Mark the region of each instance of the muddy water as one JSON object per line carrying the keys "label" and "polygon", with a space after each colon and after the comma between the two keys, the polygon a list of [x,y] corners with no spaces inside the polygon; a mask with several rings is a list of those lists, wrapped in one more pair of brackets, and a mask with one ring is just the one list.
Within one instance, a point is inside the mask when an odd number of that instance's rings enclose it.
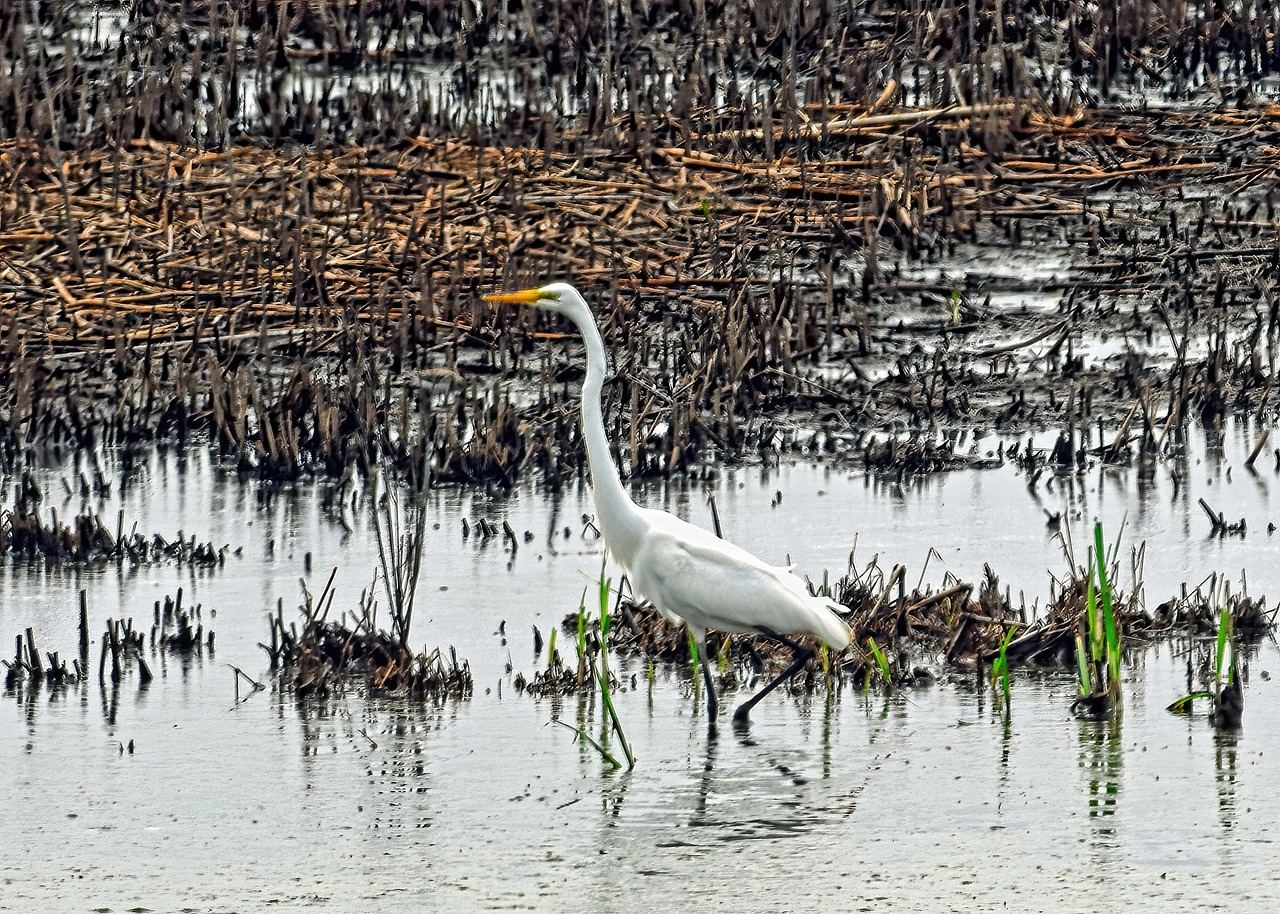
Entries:
{"label": "muddy water", "polygon": [[[5,696],[0,701],[0,764],[4,768],[0,910],[222,911],[283,910],[779,910],[829,902],[854,910],[1080,910],[1090,880],[1103,880],[1109,910],[1275,903],[1270,824],[1279,810],[1269,758],[1280,751],[1275,692],[1280,656],[1267,644],[1251,662],[1245,731],[1219,740],[1203,719],[1176,719],[1162,708],[1182,691],[1184,660],[1169,646],[1148,651],[1130,676],[1120,724],[1077,723],[1065,711],[1074,686],[1066,675],[1019,676],[1008,722],[964,679],[885,698],[852,692],[763,702],[750,732],[709,738],[685,671],[660,669],[617,697],[640,763],[630,775],[610,774],[553,719],[596,719],[596,709],[577,700],[539,702],[515,695],[507,669],[535,671],[531,626],[546,630],[570,609],[600,561],[600,545],[582,525],[590,495],[576,488],[554,500],[527,488],[505,498],[451,490],[436,493],[416,641],[455,646],[476,670],[476,696],[439,705],[348,697],[302,704],[267,691],[235,706],[230,663],[265,676],[265,614],[280,596],[294,606],[303,576],[317,589],[337,564],[338,606],[352,605],[377,559],[363,519],[348,515],[349,533],[312,486],[260,505],[258,494],[194,456],[155,458],[125,495],[104,501],[146,531],[191,534],[244,548],[221,571],[0,566],[0,635],[35,626],[43,650],[75,650],[75,593],[87,587],[97,632],[105,615],[125,613],[149,624],[152,603],[180,585],[217,631],[216,655],[187,663],[164,660],[152,685]],[[1218,446],[1193,441],[1186,460],[1162,464],[1142,488],[1133,470],[1104,470],[1034,488],[1011,466],[896,483],[806,465],[725,472],[712,483],[643,486],[636,497],[710,524],[706,493],[714,491],[728,533],[748,547],[814,575],[842,569],[849,552],[907,563],[913,582],[931,546],[930,580],[946,569],[973,579],[987,560],[1029,602],[1048,593],[1048,572],[1064,565],[1042,511],[1065,511],[1081,532],[1093,516],[1147,544],[1146,589],[1149,606],[1213,571],[1247,572],[1250,591],[1280,593],[1269,522],[1276,515],[1274,459],[1263,456],[1256,477],[1242,467],[1255,430],[1235,427]],[[483,517],[535,535],[517,549],[461,536],[461,519]],[[1245,539],[1210,540],[1197,497],[1250,526]],[[57,468],[47,471],[51,492],[63,492]]]}

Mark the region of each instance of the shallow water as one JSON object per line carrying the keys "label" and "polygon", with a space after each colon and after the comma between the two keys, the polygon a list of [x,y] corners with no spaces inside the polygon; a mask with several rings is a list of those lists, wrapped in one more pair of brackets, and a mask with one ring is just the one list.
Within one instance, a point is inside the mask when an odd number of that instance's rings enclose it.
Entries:
{"label": "shallow water", "polygon": [[[1251,661],[1244,732],[1220,740],[1203,718],[1175,718],[1163,708],[1184,690],[1184,660],[1171,645],[1147,651],[1129,677],[1120,724],[1078,723],[1066,711],[1074,686],[1067,674],[1016,676],[1010,723],[965,679],[885,697],[849,691],[762,702],[749,733],[709,737],[685,670],[659,668],[651,688],[643,678],[616,698],[640,763],[631,774],[611,774],[554,719],[598,718],[590,704],[516,696],[506,667],[535,672],[531,625],[545,632],[570,610],[600,562],[600,543],[582,529],[590,494],[576,487],[554,500],[526,487],[509,496],[437,491],[414,640],[456,647],[476,671],[476,696],[442,704],[348,697],[303,703],[265,691],[235,707],[231,663],[265,677],[266,614],[278,597],[295,606],[302,576],[317,590],[337,564],[338,607],[353,605],[377,558],[361,517],[348,535],[309,485],[260,507],[255,484],[243,485],[195,455],[154,459],[124,496],[104,502],[147,532],[186,533],[245,548],[221,570],[0,567],[0,635],[34,626],[43,650],[75,651],[76,592],[87,587],[97,633],[106,614],[127,614],[149,626],[152,602],[181,585],[217,631],[217,655],[185,664],[165,659],[148,689],[127,678],[116,694],[97,687],[0,699],[0,762],[4,768],[0,909],[248,911],[266,908],[349,910],[773,910],[829,903],[856,910],[1080,910],[1089,880],[1105,880],[1109,910],[1275,903],[1280,894],[1269,868],[1269,822],[1280,811],[1265,757],[1280,750],[1274,690],[1280,657],[1270,643]],[[1126,542],[1147,539],[1146,594],[1150,607],[1219,569],[1263,594],[1280,590],[1269,523],[1276,470],[1265,454],[1255,476],[1242,467],[1256,431],[1233,426],[1219,447],[1193,441],[1186,461],[1162,463],[1141,489],[1134,470],[1099,470],[1035,487],[1013,468],[959,472],[898,483],[807,465],[723,472],[714,482],[642,486],[636,497],[709,525],[706,491],[714,492],[728,535],[774,561],[790,556],[810,576],[841,570],[856,539],[858,561],[905,562],[913,584],[932,545],[938,549],[925,578],[938,582],[944,569],[974,580],[988,561],[1028,603],[1048,595],[1048,571],[1065,567],[1060,544],[1045,527],[1044,508],[1075,518],[1079,550],[1086,519],[1101,516],[1112,536],[1127,515]],[[517,549],[461,536],[461,519],[483,517],[535,535]],[[1199,496],[1230,518],[1248,517],[1247,537],[1209,540]]]}

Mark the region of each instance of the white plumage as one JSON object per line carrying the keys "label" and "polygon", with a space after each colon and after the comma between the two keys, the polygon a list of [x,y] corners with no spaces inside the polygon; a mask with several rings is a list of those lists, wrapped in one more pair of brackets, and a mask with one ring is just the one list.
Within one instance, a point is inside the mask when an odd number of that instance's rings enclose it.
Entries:
{"label": "white plumage", "polygon": [[635,590],[671,619],[689,624],[701,642],[703,629],[734,633],[759,633],[763,628],[783,634],[809,634],[840,650],[849,645],[849,627],[835,614],[839,604],[810,594],[804,582],[786,567],[770,565],[738,546],[663,511],[640,510],[649,526],[627,571]]}

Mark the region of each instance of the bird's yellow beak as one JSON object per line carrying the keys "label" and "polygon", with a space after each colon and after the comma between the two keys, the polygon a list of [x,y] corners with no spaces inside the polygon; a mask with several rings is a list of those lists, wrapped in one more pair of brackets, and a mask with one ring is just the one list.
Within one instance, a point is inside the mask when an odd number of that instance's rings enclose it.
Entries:
{"label": "bird's yellow beak", "polygon": [[554,297],[536,288],[532,288],[519,291],[492,293],[483,296],[484,300],[489,302],[522,305],[536,305],[541,299]]}

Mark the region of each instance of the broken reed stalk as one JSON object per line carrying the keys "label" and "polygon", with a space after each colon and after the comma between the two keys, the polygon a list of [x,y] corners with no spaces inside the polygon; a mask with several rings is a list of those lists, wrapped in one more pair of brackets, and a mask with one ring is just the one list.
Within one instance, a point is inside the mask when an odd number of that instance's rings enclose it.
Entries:
{"label": "broken reed stalk", "polygon": [[90,648],[87,595],[87,591],[83,589],[79,593],[79,655],[82,666],[87,668]]}
{"label": "broken reed stalk", "polygon": [[39,682],[43,676],[43,665],[36,647],[34,633],[32,627],[27,627],[25,631],[28,656],[27,661],[28,673],[34,681]]}
{"label": "broken reed stalk", "polygon": [[563,720],[558,718],[551,721],[568,729],[596,750],[603,760],[616,770],[623,767],[622,763],[604,746],[590,735],[584,727],[575,727]]}

